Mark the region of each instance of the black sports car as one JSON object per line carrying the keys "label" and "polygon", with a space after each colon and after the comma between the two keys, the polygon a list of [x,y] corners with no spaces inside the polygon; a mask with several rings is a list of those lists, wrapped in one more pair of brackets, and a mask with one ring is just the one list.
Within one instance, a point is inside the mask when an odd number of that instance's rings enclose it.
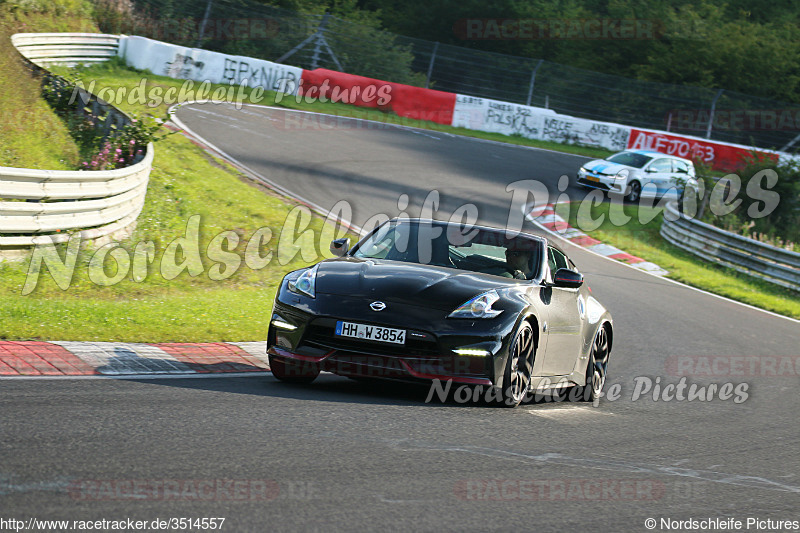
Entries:
{"label": "black sports car", "polygon": [[286,275],[277,293],[266,346],[273,375],[281,381],[310,382],[323,370],[350,377],[421,381],[450,380],[454,383],[487,387],[503,405],[517,406],[529,391],[552,390],[591,401],[598,398],[603,387],[613,338],[611,314],[590,294],[572,260],[543,237],[522,233],[511,235],[503,230],[418,219],[399,219],[384,223],[350,249],[349,239],[338,239],[330,245],[336,257]]}

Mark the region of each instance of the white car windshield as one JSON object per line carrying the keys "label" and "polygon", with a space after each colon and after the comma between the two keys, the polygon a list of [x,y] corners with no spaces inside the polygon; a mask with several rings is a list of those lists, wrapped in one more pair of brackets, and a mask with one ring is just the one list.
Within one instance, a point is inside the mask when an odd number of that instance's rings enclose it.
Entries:
{"label": "white car windshield", "polygon": [[642,168],[654,158],[650,156],[632,152],[622,152],[607,158],[607,161],[635,168]]}

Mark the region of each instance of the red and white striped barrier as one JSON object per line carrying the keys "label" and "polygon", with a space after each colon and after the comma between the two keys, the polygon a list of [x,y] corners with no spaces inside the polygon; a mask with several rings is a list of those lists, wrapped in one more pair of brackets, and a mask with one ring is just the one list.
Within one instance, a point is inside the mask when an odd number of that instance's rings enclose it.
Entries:
{"label": "red and white striped barrier", "polygon": [[643,259],[625,252],[613,246],[604,243],[569,225],[567,221],[556,213],[556,204],[549,203],[532,208],[525,218],[544,229],[592,252],[627,264],[635,268],[658,275],[665,275],[669,272],[653,263],[648,262]]}
{"label": "red and white striped barrier", "polygon": [[85,376],[196,375],[200,374],[269,372],[265,342],[219,343],[168,343],[150,344],[146,343],[45,341],[0,341],[0,377]]}

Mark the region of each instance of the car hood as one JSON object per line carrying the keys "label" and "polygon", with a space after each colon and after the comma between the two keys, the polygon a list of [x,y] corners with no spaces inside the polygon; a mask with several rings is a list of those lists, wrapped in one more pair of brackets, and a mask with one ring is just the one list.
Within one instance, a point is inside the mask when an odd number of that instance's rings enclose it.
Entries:
{"label": "car hood", "polygon": [[324,261],[318,265],[316,284],[316,292],[324,294],[343,295],[398,302],[446,310],[452,310],[469,299],[486,291],[520,283],[509,278],[507,282],[500,277],[436,266],[376,259],[361,259],[348,257],[339,259]]}
{"label": "car hood", "polygon": [[593,172],[611,176],[616,175],[619,171],[624,170],[629,172],[639,170],[628,166],[603,160],[595,160],[583,165],[584,168]]}

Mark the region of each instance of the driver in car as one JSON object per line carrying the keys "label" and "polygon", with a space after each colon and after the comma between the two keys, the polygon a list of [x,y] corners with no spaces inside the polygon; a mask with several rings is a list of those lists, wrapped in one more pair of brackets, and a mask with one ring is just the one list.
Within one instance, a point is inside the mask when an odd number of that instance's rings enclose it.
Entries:
{"label": "driver in car", "polygon": [[506,248],[505,253],[508,272],[503,274],[506,277],[511,277],[517,279],[528,279],[532,272],[532,262],[533,252],[529,250],[515,250]]}

